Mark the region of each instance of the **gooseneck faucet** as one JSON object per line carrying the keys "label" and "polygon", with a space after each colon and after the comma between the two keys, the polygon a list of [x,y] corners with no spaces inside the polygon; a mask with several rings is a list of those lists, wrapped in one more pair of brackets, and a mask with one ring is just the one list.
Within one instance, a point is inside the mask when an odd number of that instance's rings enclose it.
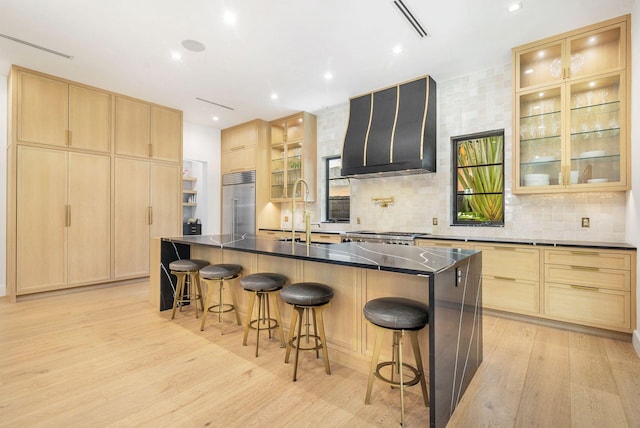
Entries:
{"label": "gooseneck faucet", "polygon": [[292,247],[295,243],[295,220],[296,198],[298,184],[300,183],[304,184],[305,189],[302,197],[303,197],[304,206],[303,207],[303,213],[305,224],[305,231],[306,245],[309,246],[311,240],[310,233],[310,214],[307,210],[307,200],[309,192],[309,187],[307,182],[303,179],[299,179],[295,181],[293,188],[292,209]]}

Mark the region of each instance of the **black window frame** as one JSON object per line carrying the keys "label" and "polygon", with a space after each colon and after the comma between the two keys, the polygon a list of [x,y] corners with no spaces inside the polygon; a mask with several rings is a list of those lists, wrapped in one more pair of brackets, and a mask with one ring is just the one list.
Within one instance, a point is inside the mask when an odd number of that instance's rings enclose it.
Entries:
{"label": "black window frame", "polygon": [[[452,198],[451,209],[451,226],[477,226],[500,227],[504,227],[505,179],[504,167],[505,161],[504,148],[505,144],[504,129],[496,129],[487,131],[451,137],[452,149],[452,187],[451,194]],[[502,146],[500,152],[500,162],[491,161],[478,163],[473,165],[459,166],[458,149],[461,143],[476,141],[492,137],[499,137],[502,141]],[[480,168],[497,168],[501,177],[501,185],[493,184],[494,188],[492,191],[488,191],[476,192],[475,189],[468,189],[460,191],[461,184],[459,174],[461,169],[468,170],[477,170]],[[492,195],[499,195],[502,201],[499,218],[490,219],[485,216],[483,218],[481,213],[471,207],[471,202],[475,196],[486,196],[489,200]],[[465,203],[472,210],[470,211],[464,211]],[[493,210],[493,216],[498,214]],[[494,187],[500,187],[499,191]]]}
{"label": "black window frame", "polygon": [[[330,161],[337,159],[341,159],[341,155],[336,155],[332,156],[328,156],[324,158],[325,168],[325,222],[342,223],[350,223],[350,209],[349,212],[349,217],[345,218],[333,218],[331,215],[330,190],[332,177],[331,179],[330,174]],[[339,179],[344,179],[348,180],[347,176]],[[350,195],[349,200],[350,202]]]}

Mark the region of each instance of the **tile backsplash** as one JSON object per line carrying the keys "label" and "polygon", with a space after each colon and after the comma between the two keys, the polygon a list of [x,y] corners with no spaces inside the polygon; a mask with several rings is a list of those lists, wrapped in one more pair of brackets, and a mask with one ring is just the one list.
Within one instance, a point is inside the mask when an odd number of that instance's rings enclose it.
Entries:
{"label": "tile backsplash", "polygon": [[[513,195],[511,191],[512,167],[512,122],[511,65],[507,64],[438,83],[437,173],[430,174],[351,180],[351,229],[370,229],[382,231],[412,231],[456,236],[525,238],[588,241],[624,242],[626,192],[575,193],[536,195]],[[451,219],[451,137],[484,131],[505,128],[505,227],[449,226]],[[324,157],[341,153],[349,112],[348,102],[316,112],[318,124],[318,201],[310,206],[313,222],[322,219],[322,201],[324,197]],[[371,198],[392,197],[395,203],[386,207],[376,206]],[[290,215],[290,205],[282,204],[283,228],[292,226],[283,218]],[[590,228],[581,227],[582,217],[590,217]],[[329,230],[339,228],[330,224],[322,226]],[[433,217],[438,218],[438,226],[431,225]],[[302,227],[300,219],[296,218],[295,227]]]}

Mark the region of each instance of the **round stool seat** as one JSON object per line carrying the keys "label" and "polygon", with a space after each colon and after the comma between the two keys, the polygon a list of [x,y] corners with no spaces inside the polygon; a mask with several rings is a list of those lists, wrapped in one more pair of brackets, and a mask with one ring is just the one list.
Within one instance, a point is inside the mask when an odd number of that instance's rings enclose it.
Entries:
{"label": "round stool seat", "polygon": [[209,264],[209,262],[204,260],[192,259],[184,259],[182,260],[176,260],[169,263],[169,269],[173,271],[182,272],[197,271]]}
{"label": "round stool seat", "polygon": [[234,264],[210,264],[200,269],[200,276],[205,279],[218,279],[225,278],[239,274],[242,270],[242,266]]}
{"label": "round stool seat", "polygon": [[285,302],[289,304],[303,306],[320,306],[328,303],[333,298],[334,293],[332,288],[324,284],[309,282],[300,282],[292,285],[281,290],[280,295]]}
{"label": "round stool seat", "polygon": [[371,300],[365,304],[363,311],[364,317],[372,323],[381,327],[396,330],[419,330],[425,327],[429,320],[429,306],[410,299],[397,297],[386,297]]}
{"label": "round stool seat", "polygon": [[275,273],[259,273],[257,274],[253,274],[243,277],[240,281],[241,286],[248,291],[255,291],[259,292],[264,291],[274,291],[282,288],[287,283],[287,278],[283,275]]}

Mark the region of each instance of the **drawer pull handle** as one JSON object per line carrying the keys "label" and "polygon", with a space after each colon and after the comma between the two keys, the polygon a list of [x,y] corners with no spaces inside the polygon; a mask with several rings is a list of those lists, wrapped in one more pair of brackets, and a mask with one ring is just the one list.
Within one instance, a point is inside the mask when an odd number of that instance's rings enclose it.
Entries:
{"label": "drawer pull handle", "polygon": [[571,288],[583,290],[590,291],[595,291],[595,292],[599,291],[599,289],[595,287],[584,286],[578,285],[571,285],[570,284]]}
{"label": "drawer pull handle", "polygon": [[570,268],[572,269],[579,270],[598,271],[599,269],[600,268],[588,266],[579,266],[571,265]]}
{"label": "drawer pull handle", "polygon": [[594,256],[599,256],[599,253],[597,252],[578,251],[572,251],[571,254],[575,255]]}
{"label": "drawer pull handle", "polygon": [[248,146],[242,145],[244,146],[239,146],[233,147],[232,146],[231,151],[235,151],[244,149]]}
{"label": "drawer pull handle", "polygon": [[516,278],[507,277],[499,276],[494,276],[495,279],[510,281],[516,281]]}

